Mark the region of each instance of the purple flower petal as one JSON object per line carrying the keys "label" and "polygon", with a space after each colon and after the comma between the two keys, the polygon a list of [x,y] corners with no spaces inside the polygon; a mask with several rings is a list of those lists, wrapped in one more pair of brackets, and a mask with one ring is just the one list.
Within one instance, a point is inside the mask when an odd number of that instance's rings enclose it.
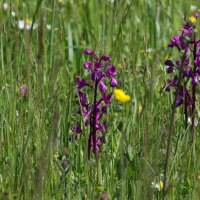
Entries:
{"label": "purple flower petal", "polygon": [[197,65],[197,61],[195,60],[193,60],[194,64]]}
{"label": "purple flower petal", "polygon": [[86,69],[91,68],[92,67],[92,63],[91,62],[88,62],[84,63],[85,70]]}
{"label": "purple flower petal", "polygon": [[117,81],[113,78],[111,78],[110,85],[112,87],[114,87],[118,86]]}
{"label": "purple flower petal", "polygon": [[77,87],[79,89],[83,88],[88,82],[89,81],[85,81],[83,78],[82,80],[78,77],[76,77],[76,79],[78,83],[79,84],[74,86]]}
{"label": "purple flower petal", "polygon": [[199,66],[196,72],[198,73],[199,76],[200,74],[200,68]]}
{"label": "purple flower petal", "polygon": [[99,71],[99,68],[103,68],[105,66],[100,63],[102,62],[98,62],[95,60],[94,64],[94,68]]}
{"label": "purple flower petal", "polygon": [[164,64],[168,66],[173,67],[174,65],[172,61],[170,60],[166,60]]}
{"label": "purple flower petal", "polygon": [[172,68],[171,66],[167,68],[167,73],[172,73],[173,71],[173,66]]}
{"label": "purple flower petal", "polygon": [[101,92],[106,92],[107,90],[107,88],[103,82],[102,81],[99,85],[99,88]]}
{"label": "purple flower petal", "polygon": [[70,127],[70,128],[74,133],[74,127]]}
{"label": "purple flower petal", "polygon": [[91,78],[93,81],[97,81],[96,80],[98,74],[97,71],[93,71],[92,74]]}
{"label": "purple flower petal", "polygon": [[188,23],[190,22],[185,22],[185,23],[184,29],[188,29],[192,26]]}
{"label": "purple flower petal", "polygon": [[103,112],[101,113],[106,113],[107,109],[107,106],[103,106],[105,107],[102,107],[101,111]]}
{"label": "purple flower petal", "polygon": [[189,78],[190,74],[189,70],[188,69],[184,71],[183,74],[183,79],[185,77]]}
{"label": "purple flower petal", "polygon": [[181,105],[183,103],[183,99],[180,95],[179,97],[178,95],[176,103],[177,107]]}
{"label": "purple flower petal", "polygon": [[107,142],[107,138],[104,136],[103,135],[100,139],[100,140],[102,143],[106,143]]}
{"label": "purple flower petal", "polygon": [[113,93],[108,94],[106,98],[106,93],[104,93],[102,97],[102,98],[105,103],[105,104],[109,104],[112,103],[110,100]]}
{"label": "purple flower petal", "polygon": [[195,76],[192,81],[192,83],[195,87],[196,86],[198,85],[198,78]]}
{"label": "purple flower petal", "polygon": [[170,90],[171,85],[170,85],[166,87],[165,91],[169,92]]}
{"label": "purple flower petal", "polygon": [[77,135],[75,133],[75,140],[74,138],[74,134],[73,134],[69,137],[69,141],[77,140]]}

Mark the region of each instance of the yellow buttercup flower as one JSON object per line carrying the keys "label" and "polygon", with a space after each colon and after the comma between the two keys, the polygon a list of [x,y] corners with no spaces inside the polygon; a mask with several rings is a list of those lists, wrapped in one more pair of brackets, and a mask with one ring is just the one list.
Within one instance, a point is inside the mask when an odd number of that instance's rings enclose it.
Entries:
{"label": "yellow buttercup flower", "polygon": [[140,113],[141,109],[142,111],[142,106],[140,106],[138,108]]}
{"label": "yellow buttercup flower", "polygon": [[164,47],[166,47],[168,45],[164,43],[163,46]]}
{"label": "yellow buttercup flower", "polygon": [[148,58],[151,59],[152,58],[149,54]]}
{"label": "yellow buttercup flower", "polygon": [[117,67],[122,68],[122,66],[119,62],[119,64],[117,64]]}
{"label": "yellow buttercup flower", "polygon": [[30,21],[27,17],[26,22],[27,23],[25,24],[30,25]]}
{"label": "yellow buttercup flower", "polygon": [[54,154],[54,159],[56,159],[60,156],[58,154]]}
{"label": "yellow buttercup flower", "polygon": [[165,60],[169,60],[169,57],[167,56],[166,55]]}
{"label": "yellow buttercup flower", "polygon": [[59,3],[62,3],[62,0],[58,0]]}
{"label": "yellow buttercup flower", "polygon": [[114,94],[116,99],[122,102],[126,102],[130,100],[130,96],[125,94],[121,89],[114,89]]}
{"label": "yellow buttercup flower", "polygon": [[196,18],[193,16],[189,18],[189,20],[193,25],[196,21]]}
{"label": "yellow buttercup flower", "polygon": [[143,48],[141,51],[140,49],[140,53],[144,53],[144,52]]}
{"label": "yellow buttercup flower", "polygon": [[163,187],[163,182],[161,182],[157,185],[162,189]]}
{"label": "yellow buttercup flower", "polygon": [[100,186],[98,186],[98,190],[102,190],[102,187]]}

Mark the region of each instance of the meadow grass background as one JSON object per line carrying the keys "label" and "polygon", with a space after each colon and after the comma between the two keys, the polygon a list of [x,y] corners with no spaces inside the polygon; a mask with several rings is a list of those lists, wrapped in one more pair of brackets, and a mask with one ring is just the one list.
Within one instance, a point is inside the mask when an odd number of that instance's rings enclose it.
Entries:
{"label": "meadow grass background", "polygon": [[[184,19],[187,19],[200,9],[200,1],[184,0],[117,0],[113,3],[106,0],[54,0],[22,1],[18,0],[6,1],[0,0],[0,66],[0,73],[1,77],[0,86],[0,198],[15,199],[86,199],[90,200],[99,198],[102,193],[107,193],[110,199],[132,200],[137,199],[163,199],[163,191],[152,188],[152,182],[157,183],[164,180],[163,176],[166,156],[167,140],[172,111],[171,107],[174,99],[173,90],[169,93],[165,92],[165,87],[169,78],[163,63],[169,57],[174,60],[179,58],[179,53],[174,49],[167,48],[171,37],[180,34],[179,29],[184,27]],[[108,143],[102,145],[97,162],[92,153],[90,162],[87,158],[87,134],[80,136],[76,142],[69,142],[68,138],[72,134],[70,127],[75,125],[77,121],[83,121],[77,113],[78,107],[75,102],[76,84],[75,75],[88,80],[89,76],[83,65],[90,58],[83,53],[85,49],[96,49],[98,55],[111,55],[111,62],[116,66],[118,87],[131,97],[130,102],[122,103],[116,100],[113,95],[109,116],[107,117],[109,128]],[[195,127],[195,142],[191,143],[191,124],[185,132],[183,110],[180,106],[176,111],[174,122],[172,142],[168,172],[167,183],[169,187],[167,199],[200,199],[199,140],[199,125]],[[20,30],[16,22],[28,19],[39,25],[35,30]],[[93,97],[91,91],[87,88],[88,101],[92,101]],[[199,120],[199,102],[197,101],[196,119]],[[65,159],[69,164],[65,170],[61,165]],[[23,94],[22,86],[27,85],[27,94]],[[3,6],[4,1],[8,3],[9,7],[6,11]],[[198,6],[195,11],[190,10],[191,5]],[[198,18],[197,27],[199,32],[200,23]],[[11,16],[11,11],[15,11],[15,17]],[[51,24],[50,31],[45,25]],[[114,88],[109,88],[107,92],[112,92]]]}

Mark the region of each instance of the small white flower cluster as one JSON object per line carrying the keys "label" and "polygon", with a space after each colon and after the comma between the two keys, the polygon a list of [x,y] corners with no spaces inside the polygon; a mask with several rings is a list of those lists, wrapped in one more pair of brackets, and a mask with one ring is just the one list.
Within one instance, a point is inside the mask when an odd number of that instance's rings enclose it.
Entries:
{"label": "small white flower cluster", "polygon": [[160,191],[163,187],[163,182],[157,183],[159,184],[152,182],[152,186],[151,187],[159,190]]}
{"label": "small white flower cluster", "polygon": [[[32,21],[28,21],[30,20],[28,19],[24,20],[19,20],[18,25],[19,25],[19,29],[23,30],[24,29],[30,30],[28,29],[30,29],[32,25]],[[37,24],[33,24],[33,29],[36,29],[38,25]]]}
{"label": "small white flower cluster", "polygon": [[[188,124],[189,122],[192,126],[192,120],[189,116],[188,118]],[[198,121],[196,117],[195,119],[195,126],[199,125],[198,124]]]}
{"label": "small white flower cluster", "polygon": [[146,48],[146,52],[150,53],[152,50],[152,48],[148,48],[147,50]]}

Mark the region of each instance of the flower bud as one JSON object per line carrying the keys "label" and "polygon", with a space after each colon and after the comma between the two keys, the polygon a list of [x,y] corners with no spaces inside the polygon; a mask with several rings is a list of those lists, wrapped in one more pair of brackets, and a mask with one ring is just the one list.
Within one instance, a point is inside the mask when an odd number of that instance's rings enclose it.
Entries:
{"label": "flower bud", "polygon": [[197,29],[195,27],[193,30],[193,33],[197,33]]}
{"label": "flower bud", "polygon": [[108,200],[109,198],[108,199],[108,194],[104,193],[106,194],[102,194],[100,197],[100,200]]}
{"label": "flower bud", "polygon": [[198,14],[199,13],[196,13],[195,12],[194,16],[197,20]]}
{"label": "flower bud", "polygon": [[83,52],[86,53],[88,55],[92,55],[93,53],[91,50],[87,49]]}
{"label": "flower bud", "polygon": [[105,62],[109,60],[110,60],[110,56],[106,55],[105,55],[101,57],[101,60],[104,60]]}
{"label": "flower bud", "polygon": [[65,147],[62,148],[64,154],[67,155],[69,154],[69,149]]}
{"label": "flower bud", "polygon": [[68,163],[67,161],[63,161],[61,165],[63,168],[63,169],[67,168],[69,164]]}

